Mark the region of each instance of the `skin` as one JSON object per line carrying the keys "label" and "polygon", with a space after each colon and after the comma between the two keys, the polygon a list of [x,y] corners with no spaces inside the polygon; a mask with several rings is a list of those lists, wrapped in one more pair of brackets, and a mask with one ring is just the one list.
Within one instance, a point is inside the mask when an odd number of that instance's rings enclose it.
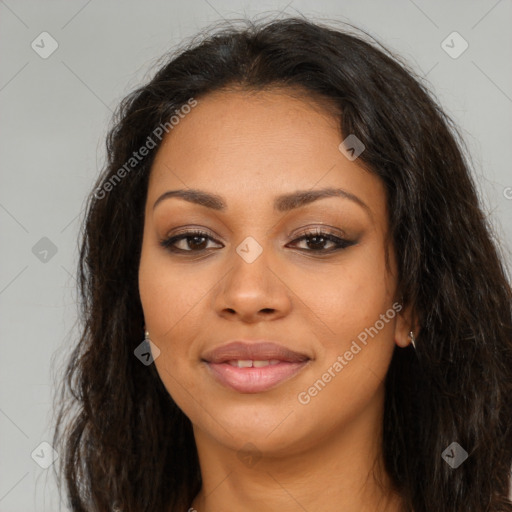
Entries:
{"label": "skin", "polygon": [[[198,99],[198,105],[169,132],[158,152],[150,174],[139,276],[140,295],[149,337],[161,351],[154,364],[169,394],[192,422],[204,485],[191,506],[200,512],[227,511],[399,511],[400,502],[382,468],[381,429],[384,401],[384,380],[395,345],[406,346],[413,321],[405,309],[389,321],[307,405],[298,402],[298,394],[307,390],[349,349],[353,340],[396,304],[396,259],[389,244],[390,268],[385,265],[386,234],[388,229],[385,189],[380,179],[344,156],[338,148],[343,138],[338,127],[340,122],[326,112],[326,105],[286,90],[276,89],[259,93],[236,90],[216,92]],[[236,339],[270,339],[311,357],[303,371],[269,391],[249,394],[228,389],[214,380],[200,357],[206,351]],[[368,208],[344,197],[325,197],[284,213],[274,210],[273,202],[277,195],[325,187],[341,188],[358,197]],[[173,197],[163,200],[153,209],[154,202],[167,190],[196,188],[222,196],[227,206],[224,212]],[[182,240],[174,245],[189,253],[173,254],[158,242],[187,228],[200,228],[214,239]],[[319,228],[356,244],[328,254],[334,243],[299,239],[305,231]],[[249,264],[235,250],[248,235],[254,238],[263,249],[259,257]],[[251,443],[254,459],[248,461],[247,443]]]}

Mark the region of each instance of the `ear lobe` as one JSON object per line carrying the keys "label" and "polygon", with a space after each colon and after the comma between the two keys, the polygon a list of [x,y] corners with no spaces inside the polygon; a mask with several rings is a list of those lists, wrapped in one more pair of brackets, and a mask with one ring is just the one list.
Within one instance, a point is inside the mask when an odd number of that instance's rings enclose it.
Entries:
{"label": "ear lobe", "polygon": [[[412,308],[410,305],[409,307],[399,313],[398,312],[395,328],[395,343],[402,348],[404,348],[413,343],[413,339],[417,338],[420,328],[415,318],[413,318]],[[412,339],[410,333],[414,334]]]}

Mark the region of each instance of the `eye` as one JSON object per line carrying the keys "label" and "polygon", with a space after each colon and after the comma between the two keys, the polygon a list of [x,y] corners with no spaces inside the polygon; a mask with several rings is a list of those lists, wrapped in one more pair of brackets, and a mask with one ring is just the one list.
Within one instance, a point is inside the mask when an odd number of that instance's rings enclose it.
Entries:
{"label": "eye", "polygon": [[[314,230],[308,231],[291,243],[295,243],[305,241],[307,249],[300,249],[306,252],[325,253],[323,254],[330,253],[347,248],[356,243],[355,241],[352,241],[336,236],[332,233],[318,229]],[[325,246],[327,244],[331,244],[331,248],[326,250]]]}
{"label": "eye", "polygon": [[[172,252],[178,253],[193,252],[201,252],[207,250],[208,241],[217,242],[207,233],[200,230],[193,230],[184,232],[162,240],[160,241],[160,245]],[[179,243],[182,247],[177,247]]]}
{"label": "eye", "polygon": [[[305,242],[306,248],[299,248],[301,251],[326,254],[338,251],[354,245],[357,241],[351,241],[337,236],[332,233],[317,229],[304,232],[301,237],[296,239],[287,245]],[[205,231],[197,230],[190,230],[159,241],[161,246],[170,251],[176,253],[199,253],[213,248],[208,246],[208,242],[213,242],[222,245],[218,242]],[[331,248],[325,248],[326,244],[330,244]]]}

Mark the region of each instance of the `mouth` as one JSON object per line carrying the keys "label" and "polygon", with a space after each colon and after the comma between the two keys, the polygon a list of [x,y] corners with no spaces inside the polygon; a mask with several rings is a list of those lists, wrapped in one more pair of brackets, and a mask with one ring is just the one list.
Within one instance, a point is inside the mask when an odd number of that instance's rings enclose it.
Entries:
{"label": "mouth", "polygon": [[208,368],[213,378],[226,387],[241,393],[257,393],[269,390],[290,379],[302,370],[312,360],[305,354],[296,352],[274,343],[270,342],[253,343],[233,342],[205,354],[202,359]]}

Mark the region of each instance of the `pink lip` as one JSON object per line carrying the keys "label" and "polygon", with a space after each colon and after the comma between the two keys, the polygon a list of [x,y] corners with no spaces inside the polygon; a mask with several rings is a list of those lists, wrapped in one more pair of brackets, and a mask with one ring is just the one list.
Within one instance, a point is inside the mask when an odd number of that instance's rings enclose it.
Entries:
{"label": "pink lip", "polygon": [[[225,386],[242,393],[256,393],[268,390],[287,380],[299,372],[310,360],[309,356],[291,350],[271,342],[247,343],[238,341],[230,343],[208,352],[202,358],[216,380]],[[279,360],[279,363],[257,368],[252,367],[246,368],[240,368],[233,366],[228,362],[234,360],[257,360],[261,361],[272,360]]]}
{"label": "pink lip", "polygon": [[287,380],[300,371],[308,362],[293,363],[280,361],[280,363],[263,367],[238,368],[233,366],[228,363],[213,363],[207,362],[207,366],[211,371],[214,377],[222,384],[241,393],[256,393],[266,391]]}

